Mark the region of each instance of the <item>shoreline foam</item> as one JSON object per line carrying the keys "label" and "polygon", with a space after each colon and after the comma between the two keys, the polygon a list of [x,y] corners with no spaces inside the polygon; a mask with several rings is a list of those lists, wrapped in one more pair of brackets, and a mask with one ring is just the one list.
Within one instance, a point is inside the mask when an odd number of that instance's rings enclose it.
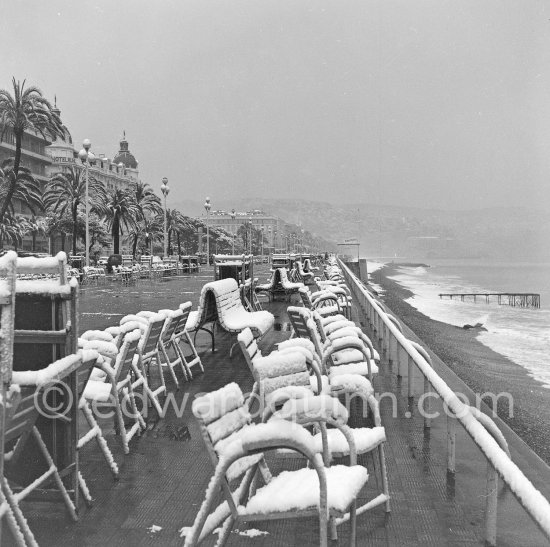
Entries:
{"label": "shoreline foam", "polygon": [[381,269],[376,276],[385,291],[384,300],[403,322],[469,386],[478,394],[489,392],[495,394],[507,392],[513,396],[513,416],[509,418],[507,405],[499,403],[498,414],[546,463],[550,464],[550,419],[544,419],[543,411],[550,407],[550,391],[539,382],[531,377],[523,367],[484,345],[476,338],[477,334],[476,330],[465,329],[430,319],[405,301],[414,294],[388,277],[395,275],[399,264],[390,264]]}

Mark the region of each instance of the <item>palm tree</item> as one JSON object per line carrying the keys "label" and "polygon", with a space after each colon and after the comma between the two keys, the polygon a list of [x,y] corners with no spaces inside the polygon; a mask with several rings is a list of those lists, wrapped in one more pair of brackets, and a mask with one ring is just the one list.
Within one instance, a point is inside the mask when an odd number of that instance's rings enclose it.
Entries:
{"label": "palm tree", "polygon": [[[147,224],[151,222],[149,219],[150,215],[158,215],[161,211],[160,199],[148,184],[138,181],[131,186],[131,191],[135,199],[136,205],[139,210],[139,216],[136,220],[137,224],[135,228],[130,234],[133,240],[132,247],[132,253],[135,259],[139,239],[142,233],[150,233],[147,229]],[[148,248],[148,241],[145,246]]]}
{"label": "palm tree", "polygon": [[[43,199],[46,208],[53,213],[63,216],[66,212],[70,212],[72,220],[72,234],[73,238],[72,253],[76,254],[78,210],[81,206],[85,206],[86,192],[86,183],[83,168],[70,167],[68,172],[55,174],[47,184],[47,188],[44,194]],[[101,183],[93,177],[89,177],[88,182],[88,191],[91,208],[91,210],[99,213],[104,212],[104,205],[106,201],[106,193]]]}
{"label": "palm tree", "polygon": [[[21,166],[17,175],[13,168],[13,160],[12,158],[3,161],[0,167],[0,203],[5,204],[7,213],[13,216],[14,212],[13,200],[16,199],[24,203],[34,215],[37,209],[43,209],[43,205],[40,188],[30,171],[25,167]],[[9,196],[10,190],[12,191],[11,198]]]}
{"label": "palm tree", "polygon": [[181,242],[180,233],[189,227],[188,218],[183,215],[180,211],[173,209],[166,209],[167,219],[168,255],[172,255],[172,234],[176,237],[178,245],[178,254],[181,254]]}
{"label": "palm tree", "polygon": [[22,83],[12,78],[13,94],[6,90],[0,90],[0,143],[10,131],[15,139],[15,154],[13,166],[14,177],[10,177],[7,192],[0,205],[0,221],[1,223],[10,205],[16,190],[21,164],[22,139],[26,130],[33,130],[40,134],[46,141],[65,135],[61,120],[47,99],[43,97],[41,92],[37,87],[31,86],[25,89],[25,79]]}
{"label": "palm tree", "polygon": [[140,211],[131,192],[119,189],[113,189],[107,196],[105,207],[107,222],[109,226],[113,240],[114,254],[119,254],[120,246],[120,238],[123,226],[126,230],[130,231],[136,227],[137,221],[140,217]]}

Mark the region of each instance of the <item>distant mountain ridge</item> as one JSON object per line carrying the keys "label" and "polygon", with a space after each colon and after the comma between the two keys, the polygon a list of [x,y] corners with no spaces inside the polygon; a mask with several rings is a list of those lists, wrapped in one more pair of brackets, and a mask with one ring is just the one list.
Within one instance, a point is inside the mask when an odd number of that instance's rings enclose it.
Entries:
{"label": "distant mountain ridge", "polygon": [[[492,208],[450,211],[386,205],[375,205],[364,203],[336,205],[326,202],[292,199],[243,198],[236,200],[213,203],[215,209],[246,211],[254,209],[260,209],[280,217],[287,222],[295,224],[301,223],[304,228],[336,243],[351,238],[359,238],[362,254],[372,256],[467,257],[535,260],[550,260],[550,213],[542,209],[523,207]],[[187,202],[173,205],[185,214],[196,216],[204,215],[203,204],[196,202]]]}

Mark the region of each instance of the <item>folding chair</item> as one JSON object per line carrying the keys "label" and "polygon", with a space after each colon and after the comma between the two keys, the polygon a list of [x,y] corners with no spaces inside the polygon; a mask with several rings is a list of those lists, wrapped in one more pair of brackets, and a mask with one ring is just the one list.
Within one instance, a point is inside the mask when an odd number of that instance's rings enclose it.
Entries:
{"label": "folding chair", "polygon": [[[311,434],[298,424],[276,419],[268,423],[252,424],[241,389],[234,383],[194,400],[192,410],[199,423],[204,440],[216,470],[194,523],[186,537],[185,546],[199,545],[215,528],[221,526],[218,545],[224,544],[233,528],[243,522],[316,516],[319,520],[320,546],[327,546],[329,520],[345,516],[349,511],[351,524],[350,545],[355,545],[355,499],[369,477],[365,467],[356,465],[356,457],[348,428],[329,416],[321,419],[341,429],[351,445],[349,466],[325,467],[316,449]],[[274,478],[269,471],[262,452],[289,448],[301,454],[309,461],[309,467],[283,472]],[[215,510],[213,505],[220,489],[225,499]],[[256,489],[260,473],[265,483],[263,487]],[[238,485],[232,490],[231,483],[240,479]]]}
{"label": "folding chair", "polygon": [[[159,310],[159,314],[163,314],[166,318],[165,326],[159,339],[160,356],[164,358],[162,365],[168,368],[170,372],[177,389],[179,389],[179,382],[175,373],[174,368],[179,365],[181,368],[186,382],[190,378],[188,369],[180,351],[179,345],[175,339],[175,332],[184,327],[187,319],[181,309],[173,310],[163,309],[165,310]],[[170,358],[170,349],[174,357]]]}
{"label": "folding chair", "polygon": [[[105,372],[105,380],[90,379],[86,385],[80,405],[91,429],[81,440],[82,446],[93,439],[92,431],[96,432],[100,427],[95,420],[92,410],[108,408],[114,410],[114,420],[115,430],[120,436],[125,455],[129,453],[129,441],[145,427],[145,423],[137,408],[134,392],[132,386],[132,365],[141,337],[141,332],[138,328],[124,335],[125,336],[113,367],[105,365],[101,367]],[[118,474],[118,470],[112,458],[112,454],[104,441],[103,436],[98,433],[96,438],[107,462],[116,478]],[[124,420],[125,417],[130,419],[131,426],[127,427]]]}
{"label": "folding chair", "polygon": [[[179,308],[182,312],[182,318],[175,331],[173,336],[174,342],[180,353],[181,358],[189,379],[192,379],[192,374],[191,367],[198,365],[202,373],[204,370],[200,357],[197,352],[195,345],[187,329],[187,324],[192,307],[192,303],[189,301],[184,303],[180,304]],[[182,343],[186,345],[190,351],[190,355],[185,355],[184,348],[182,347]]]}
{"label": "folding chair", "polygon": [[[86,381],[99,355],[94,351],[84,351],[63,358],[38,371],[19,371],[13,373],[13,383],[9,393],[10,395],[4,433],[5,445],[4,450],[11,449],[3,454],[7,467],[8,475],[3,477],[2,488],[6,499],[28,544],[37,545],[20,510],[19,503],[36,489],[53,480],[72,519],[77,520],[76,509],[62,480],[57,467],[36,425],[37,418],[46,412],[54,419],[58,415],[51,415],[52,410],[46,407],[37,407],[37,401],[44,401],[47,393],[56,389],[56,384],[71,374],[76,373],[77,394]],[[14,492],[7,479],[10,475],[9,471],[16,470],[21,476],[21,470],[18,461],[23,452],[30,449],[28,441],[33,438],[33,453],[41,455],[45,463],[45,470],[29,484]],[[63,413],[58,416],[63,418]]]}
{"label": "folding chair", "polygon": [[[140,385],[144,388],[144,403],[142,412],[146,412],[148,406],[147,399],[150,398],[152,403],[159,415],[163,415],[159,399],[159,395],[166,392],[166,386],[163,369],[160,357],[159,346],[159,341],[165,322],[165,317],[160,314],[155,314],[147,320],[147,326],[144,334],[138,345],[138,366],[141,371],[141,375],[137,374],[136,370],[133,366],[133,370],[137,377],[132,386],[134,389]],[[156,389],[150,388],[151,370],[151,366],[154,362],[157,367],[160,384]]]}

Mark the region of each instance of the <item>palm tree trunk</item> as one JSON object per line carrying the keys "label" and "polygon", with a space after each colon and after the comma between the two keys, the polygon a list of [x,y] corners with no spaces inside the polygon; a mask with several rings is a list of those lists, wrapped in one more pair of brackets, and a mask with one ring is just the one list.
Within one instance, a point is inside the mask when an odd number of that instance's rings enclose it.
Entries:
{"label": "palm tree trunk", "polygon": [[120,254],[119,251],[120,244],[119,241],[119,221],[117,217],[115,216],[113,220],[112,235],[113,238],[114,254]]}
{"label": "palm tree trunk", "polygon": [[74,207],[73,205],[72,218],[73,222],[72,239],[73,237],[72,246],[72,253],[74,257],[76,254],[77,229],[77,205],[75,205]]}
{"label": "palm tree trunk", "polygon": [[181,247],[180,234],[181,233],[177,232],[177,240],[178,252],[178,256],[181,256]]}
{"label": "palm tree trunk", "polygon": [[66,234],[63,232],[61,232],[61,249],[64,253],[65,251],[65,246]]}
{"label": "palm tree trunk", "polygon": [[138,235],[139,234],[135,233],[134,236],[132,248],[132,254],[134,259],[136,258],[136,254],[138,239]]}
{"label": "palm tree trunk", "polygon": [[36,239],[37,235],[35,231],[33,231],[32,234],[32,251],[35,252],[36,250]]}
{"label": "palm tree trunk", "polygon": [[22,138],[20,134],[15,134],[16,146],[14,164],[13,170],[15,175],[11,181],[9,187],[5,200],[2,204],[0,208],[0,223],[2,222],[5,214],[12,200],[13,195],[15,191],[17,178],[21,159]]}

